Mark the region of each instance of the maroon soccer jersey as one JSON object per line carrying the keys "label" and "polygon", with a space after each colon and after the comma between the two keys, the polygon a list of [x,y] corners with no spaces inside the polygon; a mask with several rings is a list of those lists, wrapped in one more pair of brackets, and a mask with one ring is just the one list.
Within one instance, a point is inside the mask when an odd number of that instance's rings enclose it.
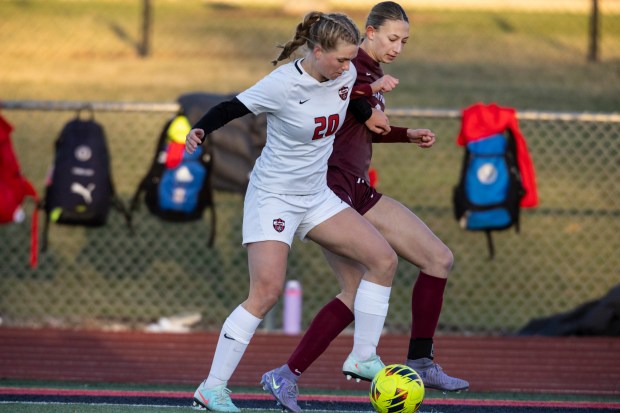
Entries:
{"label": "maroon soccer jersey", "polygon": [[[351,113],[347,112],[344,124],[337,133],[335,138],[333,152],[329,158],[328,165],[340,168],[358,177],[365,178],[369,182],[368,170],[372,156],[372,142],[406,142],[406,128],[392,127],[392,131],[385,137],[374,134],[363,124],[357,121]],[[371,83],[381,78],[384,74],[380,64],[372,59],[361,47],[357,56],[352,62],[357,70],[357,77],[352,94],[352,99],[361,93],[365,96],[360,99],[367,99],[372,107],[384,111],[385,103],[384,95],[380,92],[373,95],[370,88]]]}

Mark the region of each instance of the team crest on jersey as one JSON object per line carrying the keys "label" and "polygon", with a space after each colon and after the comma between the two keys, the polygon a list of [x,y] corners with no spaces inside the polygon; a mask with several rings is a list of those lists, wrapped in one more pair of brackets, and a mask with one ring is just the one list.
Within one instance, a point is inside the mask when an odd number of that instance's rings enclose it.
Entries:
{"label": "team crest on jersey", "polygon": [[273,226],[276,231],[280,233],[281,232],[285,229],[285,221],[279,218],[273,220]]}
{"label": "team crest on jersey", "polygon": [[343,86],[339,91],[339,95],[342,100],[346,100],[348,96],[349,92],[349,87],[347,86]]}

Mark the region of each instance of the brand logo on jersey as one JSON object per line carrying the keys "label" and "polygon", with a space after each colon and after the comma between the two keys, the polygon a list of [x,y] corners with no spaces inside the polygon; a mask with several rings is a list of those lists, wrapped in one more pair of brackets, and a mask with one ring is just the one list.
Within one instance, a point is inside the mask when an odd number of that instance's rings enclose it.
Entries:
{"label": "brand logo on jersey", "polygon": [[349,92],[349,87],[345,86],[343,86],[339,91],[339,95],[342,100],[346,100],[348,96]]}
{"label": "brand logo on jersey", "polygon": [[280,233],[281,232],[285,229],[285,221],[279,218],[273,220],[273,226],[276,231]]}
{"label": "brand logo on jersey", "polygon": [[305,103],[311,99],[307,99],[305,100],[299,100],[299,104],[301,105]]}

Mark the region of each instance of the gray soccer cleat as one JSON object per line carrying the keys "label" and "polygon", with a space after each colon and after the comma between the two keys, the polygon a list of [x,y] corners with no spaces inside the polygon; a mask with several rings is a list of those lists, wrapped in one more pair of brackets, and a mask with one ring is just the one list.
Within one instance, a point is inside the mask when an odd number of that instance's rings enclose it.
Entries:
{"label": "gray soccer cleat", "polygon": [[424,384],[425,388],[434,389],[444,391],[458,392],[469,388],[469,384],[467,381],[447,375],[440,366],[431,359],[427,358],[413,360],[409,359],[406,361],[406,365],[414,369],[418,373]]}

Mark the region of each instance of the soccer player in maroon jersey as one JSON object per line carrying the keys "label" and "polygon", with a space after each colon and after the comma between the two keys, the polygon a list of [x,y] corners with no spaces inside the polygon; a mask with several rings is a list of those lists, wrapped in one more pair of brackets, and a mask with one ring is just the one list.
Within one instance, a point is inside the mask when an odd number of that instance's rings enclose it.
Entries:
{"label": "soccer player in maroon jersey", "polygon": [[[421,269],[412,291],[412,323],[410,344],[405,362],[419,373],[426,387],[447,391],[466,390],[469,386],[467,381],[447,375],[433,359],[433,339],[442,307],[444,290],[453,262],[452,252],[412,211],[395,200],[378,192],[369,185],[368,171],[372,155],[372,142],[411,142],[422,148],[429,148],[435,143],[435,136],[429,129],[411,129],[399,127],[386,127],[383,134],[374,133],[362,123],[369,117],[372,109],[373,116],[380,117],[385,106],[384,93],[393,89],[398,83],[397,79],[382,72],[381,63],[389,64],[398,57],[409,37],[409,24],[407,15],[400,5],[387,0],[374,6],[367,19],[365,36],[357,56],[353,61],[358,73],[352,96],[363,95],[365,99],[351,100],[346,120],[336,136],[333,152],[329,159],[328,185],[344,201],[348,203],[376,227],[399,256]],[[355,296],[364,269],[359,263],[324,250],[326,258],[339,277],[342,292],[318,313],[299,344],[285,365],[272,371],[292,377],[294,382],[322,353],[333,339],[356,318],[361,309],[356,307]],[[355,329],[353,350],[343,365],[343,372],[347,377],[370,381],[383,364],[375,352],[378,342],[370,341]],[[365,100],[371,105],[358,105]]]}

